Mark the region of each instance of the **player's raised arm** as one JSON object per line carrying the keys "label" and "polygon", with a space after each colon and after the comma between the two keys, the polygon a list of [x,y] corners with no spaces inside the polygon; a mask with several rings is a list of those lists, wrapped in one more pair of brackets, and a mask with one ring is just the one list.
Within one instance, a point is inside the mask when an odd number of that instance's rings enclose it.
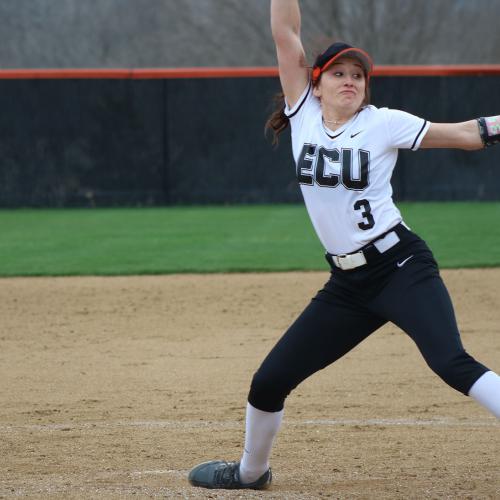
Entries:
{"label": "player's raised arm", "polygon": [[301,15],[298,0],[271,0],[271,29],[276,48],[281,85],[289,106],[293,107],[308,84],[309,78],[309,70],[307,67],[305,54],[300,35]]}
{"label": "player's raised arm", "polygon": [[431,124],[421,144],[420,148],[452,148],[468,150],[476,150],[496,144],[500,142],[500,116],[492,116],[494,117],[481,118],[464,122],[456,123],[431,123]]}

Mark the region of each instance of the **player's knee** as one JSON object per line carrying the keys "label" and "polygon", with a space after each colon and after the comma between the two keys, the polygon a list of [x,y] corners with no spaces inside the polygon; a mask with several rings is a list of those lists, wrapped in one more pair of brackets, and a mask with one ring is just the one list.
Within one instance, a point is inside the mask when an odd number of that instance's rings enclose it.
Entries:
{"label": "player's knee", "polygon": [[450,360],[440,360],[432,363],[431,368],[440,378],[450,386],[455,387],[455,380],[457,376],[456,371],[455,363]]}
{"label": "player's knee", "polygon": [[429,363],[431,368],[442,380],[453,388],[462,393],[467,395],[470,388],[479,375],[483,371],[484,367],[464,351],[453,357],[435,359]]}
{"label": "player's knee", "polygon": [[292,389],[286,381],[275,375],[263,372],[259,370],[254,374],[251,384],[248,400],[251,405],[260,410],[270,412],[282,411],[284,405],[284,401]]}

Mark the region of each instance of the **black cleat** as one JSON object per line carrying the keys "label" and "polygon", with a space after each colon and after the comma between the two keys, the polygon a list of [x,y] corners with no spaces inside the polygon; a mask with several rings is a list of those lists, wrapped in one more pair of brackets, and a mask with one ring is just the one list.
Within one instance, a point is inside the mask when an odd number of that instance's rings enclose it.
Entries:
{"label": "black cleat", "polygon": [[258,490],[268,488],[272,480],[272,474],[270,468],[258,479],[251,483],[242,483],[239,474],[239,462],[229,462],[217,460],[215,461],[205,462],[198,465],[191,470],[188,477],[190,484],[194,486],[215,489],[253,489]]}

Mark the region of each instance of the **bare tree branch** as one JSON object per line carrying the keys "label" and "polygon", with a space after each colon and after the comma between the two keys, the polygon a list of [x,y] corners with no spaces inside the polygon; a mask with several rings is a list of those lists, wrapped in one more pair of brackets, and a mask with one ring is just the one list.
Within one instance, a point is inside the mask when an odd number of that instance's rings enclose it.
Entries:
{"label": "bare tree branch", "polygon": [[[21,67],[151,67],[275,65],[275,54],[269,27],[269,0],[33,0],[21,2],[17,0],[1,0],[0,11],[2,22],[2,43],[0,47],[0,66],[4,68]],[[301,0],[303,19],[303,40],[310,61],[334,40],[342,40],[363,47],[373,55],[376,64],[415,64],[500,63],[500,30],[497,25],[500,14],[500,0]]]}

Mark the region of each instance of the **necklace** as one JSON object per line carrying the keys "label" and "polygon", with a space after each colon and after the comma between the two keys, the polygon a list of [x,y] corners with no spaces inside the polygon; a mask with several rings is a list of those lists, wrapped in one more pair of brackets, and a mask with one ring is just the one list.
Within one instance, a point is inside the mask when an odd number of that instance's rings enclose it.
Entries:
{"label": "necklace", "polygon": [[345,123],[345,122],[349,120],[339,120],[341,121],[335,120],[326,120],[323,116],[323,121],[326,123],[338,125]]}

